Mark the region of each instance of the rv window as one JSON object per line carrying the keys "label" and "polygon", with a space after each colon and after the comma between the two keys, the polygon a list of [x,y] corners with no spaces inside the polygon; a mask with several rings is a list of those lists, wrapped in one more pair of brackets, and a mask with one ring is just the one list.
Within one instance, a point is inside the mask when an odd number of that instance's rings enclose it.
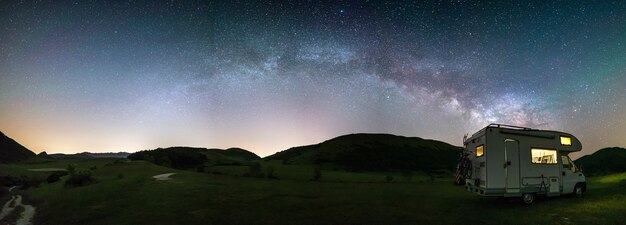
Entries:
{"label": "rv window", "polygon": [[561,144],[566,146],[570,146],[572,145],[571,141],[571,137],[563,136],[560,137]]}
{"label": "rv window", "polygon": [[563,168],[569,170],[573,171],[571,172],[575,172],[577,171],[576,167],[569,157],[565,155],[563,157],[562,155],[562,160]]}
{"label": "rv window", "polygon": [[476,147],[475,152],[476,157],[479,157],[484,155],[484,145],[480,145]]}
{"label": "rv window", "polygon": [[568,157],[566,156],[562,156],[562,162],[563,168],[569,170],[571,169],[571,165]]}
{"label": "rv window", "polygon": [[531,162],[537,164],[556,164],[557,162],[557,151],[555,150],[543,149],[535,148],[531,148]]}

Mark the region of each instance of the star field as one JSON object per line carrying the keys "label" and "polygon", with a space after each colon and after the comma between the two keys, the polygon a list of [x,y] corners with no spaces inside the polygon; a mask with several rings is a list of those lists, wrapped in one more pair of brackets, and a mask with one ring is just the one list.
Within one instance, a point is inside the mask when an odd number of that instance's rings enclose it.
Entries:
{"label": "star field", "polygon": [[285,1],[200,2],[182,1],[152,2],[135,1],[121,2],[37,2],[6,1],[0,10],[0,130],[36,152],[130,151],[173,146],[242,147],[264,156],[290,147],[316,143],[342,134],[364,132],[388,133],[442,140],[460,146],[463,134],[474,132],[490,123],[501,123],[570,132],[582,140],[585,155],[603,147],[626,145],[626,4],[620,1],[582,2],[425,1]]}

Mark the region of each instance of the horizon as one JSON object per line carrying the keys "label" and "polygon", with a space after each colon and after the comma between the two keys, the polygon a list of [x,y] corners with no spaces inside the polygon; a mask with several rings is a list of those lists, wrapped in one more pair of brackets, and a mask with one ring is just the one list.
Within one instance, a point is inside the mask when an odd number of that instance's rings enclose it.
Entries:
{"label": "horizon", "polygon": [[[68,153],[66,152],[46,152],[46,154],[64,154],[69,155],[73,154],[90,153],[98,153],[96,154],[109,153],[113,154],[120,153],[130,153],[130,154],[142,151],[149,151],[159,149],[174,148],[178,147],[189,148],[195,148],[214,149],[225,150],[237,148],[238,149],[242,149],[253,153],[257,155],[262,158],[270,156],[276,153],[284,151],[296,147],[300,147],[313,145],[320,144],[326,141],[336,138],[349,135],[362,134],[380,134],[391,135],[409,138],[420,138],[424,140],[431,141],[440,141],[440,140],[418,137],[406,136],[384,133],[351,133],[349,134],[345,134],[334,137],[320,142],[290,147],[285,149],[275,151],[267,155],[260,155],[256,153],[252,150],[239,147],[235,146],[234,147],[218,148],[207,146],[179,146],[181,145],[173,146],[162,146],[154,148],[137,150],[133,151],[132,150],[116,151],[81,151]],[[570,155],[573,160],[577,160],[583,156],[591,155],[598,151],[603,149],[614,148],[625,148],[621,146],[606,146],[595,150],[587,154],[572,154]],[[459,146],[444,142],[453,146],[462,148],[464,146]],[[34,152],[35,154],[39,154],[45,151],[39,152]],[[15,141],[19,143],[20,141],[14,140]]]}
{"label": "horizon", "polygon": [[439,3],[435,2],[301,2],[272,3],[246,2],[159,2],[152,4],[139,2],[52,3],[6,3],[0,7],[0,60],[0,131],[35,153],[130,152],[175,146],[200,146],[204,148],[242,148],[264,157],[292,147],[314,144],[342,135],[357,133],[381,133],[438,140],[460,147],[464,133],[472,134],[491,123],[497,123],[568,132],[580,139],[584,150],[571,155],[575,159],[607,147],[626,147],[626,19],[626,4],[618,2],[553,2],[524,4],[476,2]]}

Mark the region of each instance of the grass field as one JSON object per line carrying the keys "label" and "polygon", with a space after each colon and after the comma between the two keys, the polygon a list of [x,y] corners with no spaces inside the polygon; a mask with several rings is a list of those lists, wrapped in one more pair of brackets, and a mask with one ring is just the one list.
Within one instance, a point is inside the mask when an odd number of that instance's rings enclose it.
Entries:
{"label": "grass field", "polygon": [[[626,173],[590,179],[586,196],[580,199],[566,196],[538,200],[531,206],[525,206],[519,202],[505,199],[479,197],[458,186],[451,185],[452,178],[440,178],[432,180],[423,174],[414,173],[411,180],[405,180],[398,173],[392,182],[386,182],[386,173],[351,173],[339,171],[322,170],[322,180],[310,181],[312,168],[305,166],[294,167],[263,162],[263,169],[273,165],[277,179],[255,178],[175,170],[140,161],[114,164],[111,159],[96,159],[92,160],[68,159],[55,162],[7,165],[0,166],[0,173],[20,174],[45,177],[46,172],[33,172],[26,169],[64,167],[70,162],[83,170],[97,166],[92,172],[98,182],[87,186],[70,188],[63,186],[63,181],[20,191],[29,203],[38,207],[34,224],[462,224],[625,224],[626,200]],[[169,172],[178,173],[166,181],[156,181],[152,176]],[[240,172],[246,168],[233,167],[228,169]]]}

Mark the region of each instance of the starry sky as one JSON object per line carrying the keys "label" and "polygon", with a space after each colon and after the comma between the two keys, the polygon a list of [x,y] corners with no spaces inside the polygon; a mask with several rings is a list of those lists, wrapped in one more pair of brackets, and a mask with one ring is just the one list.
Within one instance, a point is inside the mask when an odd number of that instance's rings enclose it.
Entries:
{"label": "starry sky", "polygon": [[583,142],[583,151],[573,157],[589,154],[603,147],[626,146],[626,4],[622,1],[427,1],[134,1],[8,1],[0,2],[0,130],[35,152],[59,153],[133,151],[173,146],[188,146],[216,148],[241,147],[263,156],[295,146],[313,144],[344,134],[365,132],[415,136],[461,145],[464,133],[473,133],[492,122],[571,132]]}

